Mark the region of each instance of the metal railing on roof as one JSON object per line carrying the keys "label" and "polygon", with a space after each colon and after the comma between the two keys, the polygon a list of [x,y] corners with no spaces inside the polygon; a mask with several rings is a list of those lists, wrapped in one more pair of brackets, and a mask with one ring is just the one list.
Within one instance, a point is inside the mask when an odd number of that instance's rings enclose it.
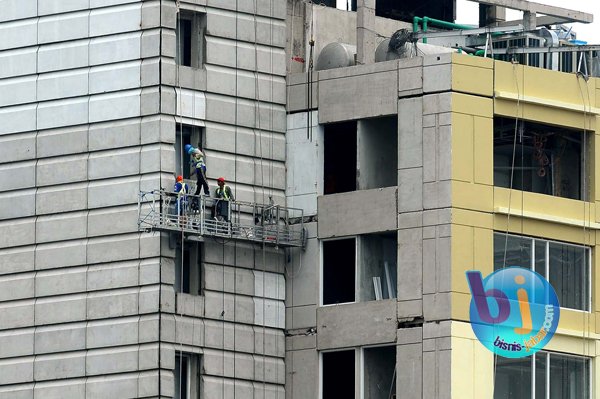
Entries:
{"label": "metal railing on roof", "polygon": [[301,209],[285,207],[273,204],[261,204],[238,201],[228,201],[200,195],[181,195],[163,190],[154,190],[147,192],[140,192],[138,200],[138,226],[140,230],[183,232],[188,236],[207,237],[246,241],[280,247],[305,247],[306,235],[303,223],[303,213]]}

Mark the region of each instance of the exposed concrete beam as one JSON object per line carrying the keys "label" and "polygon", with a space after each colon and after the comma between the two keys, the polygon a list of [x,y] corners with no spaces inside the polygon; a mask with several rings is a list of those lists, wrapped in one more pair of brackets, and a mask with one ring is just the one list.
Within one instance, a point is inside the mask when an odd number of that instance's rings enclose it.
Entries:
{"label": "exposed concrete beam", "polygon": [[357,61],[358,64],[372,64],[375,60],[374,55],[376,47],[375,20],[375,0],[358,0],[357,5]]}
{"label": "exposed concrete beam", "polygon": [[498,6],[537,14],[538,13],[546,15],[564,18],[568,19],[569,22],[576,22],[589,23],[593,22],[593,15],[591,14],[579,11],[558,7],[522,0],[469,0],[484,4]]}
{"label": "exposed concrete beam", "polygon": [[[564,18],[552,16],[537,16],[536,21],[538,27],[543,26],[561,24],[570,22],[569,18]],[[495,26],[512,26],[520,24],[523,24],[523,20],[513,20],[509,21],[505,21],[496,23]]]}

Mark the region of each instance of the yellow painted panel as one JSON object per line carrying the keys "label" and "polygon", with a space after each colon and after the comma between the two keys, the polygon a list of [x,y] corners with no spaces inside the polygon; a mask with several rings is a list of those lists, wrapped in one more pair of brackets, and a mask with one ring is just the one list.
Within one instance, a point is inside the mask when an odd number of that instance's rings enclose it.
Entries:
{"label": "yellow painted panel", "polygon": [[[596,131],[596,134],[592,135],[591,140],[590,146],[593,151],[593,153],[589,160],[591,160],[590,167],[590,179],[593,183],[591,188],[591,198],[593,198],[597,201],[600,201],[600,171],[597,169],[600,168],[600,136]],[[600,212],[596,212],[596,220],[600,222]],[[600,116],[595,119],[600,121]]]}
{"label": "yellow painted panel", "polygon": [[484,228],[493,229],[494,223],[494,218],[491,213],[475,211],[457,208],[453,208],[451,222],[457,224],[465,225]]}
{"label": "yellow painted panel", "polygon": [[[452,319],[457,320],[468,322],[469,320],[469,310],[471,298],[471,294],[469,293],[451,292],[451,298],[452,310],[451,308]],[[462,279],[466,279],[466,277],[463,273]]]}
{"label": "yellow painted panel", "polygon": [[496,98],[494,109],[496,115],[511,117],[518,117],[525,120],[534,121],[553,125],[569,127],[579,129],[585,129],[591,131],[596,131],[596,117],[592,114],[587,114],[587,119],[584,119],[584,113],[580,111],[556,108],[547,105],[528,103],[522,101],[518,104],[516,100],[511,100]]}
{"label": "yellow painted panel", "polygon": [[451,225],[451,269],[452,273],[451,282],[452,282],[451,291],[460,292],[468,294],[470,291],[466,280],[465,273],[468,270],[478,269],[474,262],[473,256],[474,252],[473,229],[474,228],[460,225]]}
{"label": "yellow painted panel", "polygon": [[480,184],[472,184],[459,181],[452,181],[452,203],[454,207],[487,212],[493,212],[493,193],[494,187]]}
{"label": "yellow painted panel", "polygon": [[474,117],[474,132],[473,136],[474,148],[474,182],[482,184],[493,185],[493,156],[490,155],[493,154],[493,119],[491,118]]}
{"label": "yellow painted panel", "polygon": [[585,338],[581,335],[580,336],[572,335],[567,335],[557,332],[548,343],[545,347],[546,350],[560,352],[569,353],[582,356],[596,356],[598,353],[595,347],[595,339],[591,337]]}
{"label": "yellow painted panel", "polygon": [[515,95],[520,92],[522,96],[524,84],[523,83],[523,66],[506,62],[496,61],[494,66],[495,76],[495,91],[514,93]]}
{"label": "yellow painted panel", "polygon": [[595,316],[593,313],[572,310],[561,307],[560,320],[558,328],[570,331],[583,332],[588,332],[586,333],[594,332]]}
{"label": "yellow painted panel", "polygon": [[457,64],[476,67],[489,69],[493,69],[493,60],[489,58],[477,57],[470,56],[465,54],[452,53],[452,63]]}
{"label": "yellow painted panel", "polygon": [[473,150],[473,116],[457,113],[452,113],[452,148],[451,152],[452,156],[452,179],[461,180],[467,182],[473,182]]}
{"label": "yellow painted panel", "polygon": [[490,229],[474,228],[474,265],[475,269],[480,270],[483,275],[485,276],[493,272],[493,230]]}
{"label": "yellow painted panel", "polygon": [[452,366],[451,381],[451,393],[453,398],[470,399],[475,398],[473,390],[474,386],[474,382],[477,378],[477,374],[479,374],[479,370],[475,370],[476,364],[478,367],[480,362],[475,357],[473,340],[463,338],[451,337],[451,362]]}
{"label": "yellow painted panel", "polygon": [[553,101],[580,106],[585,103],[588,108],[596,103],[596,83],[593,78],[587,82],[582,78],[572,73],[565,73],[539,68],[519,65],[499,61],[495,62],[495,92],[506,92],[522,98],[530,97],[543,99],[547,102]]}
{"label": "yellow painted panel", "polygon": [[509,189],[500,187],[494,187],[494,208],[496,212],[504,213],[508,212],[510,199],[510,211],[511,215],[522,215],[528,218],[545,220],[551,222],[583,228],[584,225],[588,227],[592,226],[591,222],[595,220],[595,207],[590,205],[588,202],[535,193]]}
{"label": "yellow painted panel", "polygon": [[452,90],[490,97],[493,95],[493,70],[479,67],[456,64],[452,65]]}
{"label": "yellow painted panel", "polygon": [[494,230],[503,232],[508,231],[510,233],[533,236],[560,241],[564,241],[578,244],[589,245],[593,244],[595,232],[588,229],[584,232],[582,228],[563,225],[555,223],[538,220],[524,219],[514,215],[510,217],[510,225],[508,229],[506,225],[507,221],[506,215],[495,214],[494,219]]}
{"label": "yellow painted panel", "polygon": [[489,118],[493,117],[493,100],[490,98],[453,92],[452,95],[452,111],[472,115],[476,115]]}

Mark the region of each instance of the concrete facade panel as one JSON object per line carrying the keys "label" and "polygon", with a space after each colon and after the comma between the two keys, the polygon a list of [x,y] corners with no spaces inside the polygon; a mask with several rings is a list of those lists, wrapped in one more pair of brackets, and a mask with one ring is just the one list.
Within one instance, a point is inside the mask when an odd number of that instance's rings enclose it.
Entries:
{"label": "concrete facade panel", "polygon": [[136,206],[131,206],[114,208],[110,208],[90,211],[88,218],[87,231],[88,237],[102,236],[116,234],[130,233],[137,230],[138,211]]}
{"label": "concrete facade panel", "polygon": [[0,107],[35,102],[36,100],[36,76],[28,76],[24,77],[19,77],[10,79],[0,80]]}
{"label": "concrete facade panel", "polygon": [[27,357],[25,358],[20,358],[0,360],[0,386],[4,385],[20,383],[31,381],[33,378],[33,357]]}
{"label": "concrete facade panel", "polygon": [[23,300],[19,301],[15,301],[0,303],[0,329],[5,330],[10,329],[14,329],[32,326],[34,321],[34,300]]}
{"label": "concrete facade panel", "polygon": [[139,182],[139,176],[125,178],[106,180],[95,182],[91,182],[89,186],[89,193],[88,208],[97,208],[137,203],[137,197],[140,189]]}
{"label": "concrete facade panel", "polygon": [[38,129],[44,129],[67,126],[84,124],[88,122],[88,98],[76,98],[69,100],[58,100],[45,103],[39,105],[37,111]]}
{"label": "concrete facade panel", "polygon": [[46,160],[39,160],[37,166],[37,171],[36,182],[38,186],[45,186],[65,184],[71,182],[87,181],[88,167],[87,154],[81,155],[65,156],[58,158],[53,158]]}
{"label": "concrete facade panel", "polygon": [[38,189],[36,195],[36,214],[40,215],[81,210],[86,208],[87,204],[87,183],[75,183],[75,184],[56,186]]}
{"label": "concrete facade panel", "polygon": [[43,15],[56,14],[85,9],[89,8],[89,0],[62,0],[59,2],[41,2],[38,6],[38,15],[42,16]]}
{"label": "concrete facade panel", "polygon": [[0,159],[4,162],[14,162],[33,159],[36,157],[36,133],[22,133],[14,135],[0,136]]}
{"label": "concrete facade panel", "polygon": [[88,11],[82,11],[73,13],[56,15],[40,18],[38,22],[39,36],[39,44],[65,41],[84,38],[88,36],[89,32],[89,26]]}
{"label": "concrete facade panel", "polygon": [[141,32],[130,33],[105,37],[96,38],[90,39],[89,50],[89,56],[90,66],[113,63],[137,59],[141,57]]}
{"label": "concrete facade panel", "polygon": [[89,131],[89,150],[96,151],[114,148],[121,148],[135,145],[139,145],[140,141],[141,128],[139,119],[133,119],[125,121],[110,122],[91,125]]}
{"label": "concrete facade panel", "polygon": [[86,345],[86,323],[73,323],[75,324],[47,327],[41,327],[36,329],[35,336],[35,350],[36,354],[40,354],[60,352],[65,352],[85,349]]}
{"label": "concrete facade panel", "polygon": [[86,294],[75,294],[73,295],[37,299],[35,306],[35,324],[39,325],[54,324],[81,321],[86,319]]}
{"label": "concrete facade panel", "polygon": [[33,355],[34,341],[34,328],[25,328],[27,329],[10,330],[0,331],[0,358],[22,357],[25,356]]}
{"label": "concrete facade panel", "polygon": [[7,275],[0,277],[0,302],[9,301],[33,297],[34,295],[34,273],[21,273],[23,274],[11,275]]}
{"label": "concrete facade panel", "polygon": [[62,128],[39,132],[37,136],[37,153],[39,158],[50,157],[60,155],[65,155],[75,153],[82,153],[87,151],[88,145],[88,130],[87,126],[72,128]]}
{"label": "concrete facade panel", "polygon": [[89,160],[89,172],[88,176],[89,180],[94,180],[106,178],[139,174],[140,160],[140,151],[137,147],[132,149],[116,150],[101,152],[90,155]]}
{"label": "concrete facade panel", "polygon": [[98,238],[90,239],[88,245],[88,254],[87,259],[89,263],[101,263],[118,261],[138,258],[139,254],[139,236],[136,234],[130,235],[117,236],[106,238]]}
{"label": "concrete facade panel", "polygon": [[81,267],[74,267],[66,269],[42,271],[36,273],[35,284],[35,290],[36,296],[40,297],[82,292],[86,291],[87,271],[86,265]]}
{"label": "concrete facade panel", "polygon": [[18,76],[35,74],[37,70],[37,47],[30,47],[30,48],[10,50],[11,51],[4,51],[0,52],[0,78],[5,78],[13,76]]}
{"label": "concrete facade panel", "polygon": [[89,47],[87,38],[82,40],[67,43],[53,44],[40,46],[38,53],[38,73],[78,68],[88,66]]}
{"label": "concrete facade panel", "polygon": [[[364,190],[347,193],[336,194],[318,197],[318,213],[320,218],[318,228],[320,238],[379,232],[397,229],[397,219],[388,216],[397,213],[397,187],[379,189]],[[350,214],[354,215],[352,219],[346,216]]]}
{"label": "concrete facade panel", "polygon": [[4,50],[21,47],[29,47],[37,44],[38,28],[37,19],[26,19],[11,22],[7,22],[0,24],[0,38],[3,38],[0,42],[0,50]]}
{"label": "concrete facade panel", "polygon": [[112,91],[125,90],[131,88],[136,88],[140,86],[141,62],[136,60],[117,64],[113,64],[104,66],[92,67],[89,72],[90,94],[102,93]]}
{"label": "concrete facade panel", "polygon": [[59,354],[45,355],[36,357],[34,367],[34,377],[36,381],[71,378],[85,376],[86,372],[85,362],[86,356],[86,352],[76,352],[74,353],[65,354],[63,353]]}
{"label": "concrete facade panel", "polygon": [[75,212],[62,215],[56,215],[42,216],[38,217],[36,224],[36,242],[40,243],[81,238],[85,237],[87,224],[87,212]]}
{"label": "concrete facade panel", "polygon": [[7,21],[23,19],[29,18],[37,16],[38,9],[37,0],[0,0],[0,6],[3,11],[0,17],[0,22]]}
{"label": "concrete facade panel", "polygon": [[84,265],[86,262],[86,257],[87,251],[86,240],[76,240],[70,241],[47,244],[40,244],[36,246],[35,261],[36,270],[40,270],[58,268],[73,266]]}
{"label": "concrete facade panel", "polygon": [[83,68],[64,72],[55,72],[39,75],[37,82],[37,97],[38,101],[52,100],[62,98],[81,96],[88,94],[88,68]]}
{"label": "concrete facade panel", "polygon": [[0,191],[9,191],[21,188],[22,189],[30,188],[35,186],[35,161],[27,161],[23,162],[6,164],[0,164]]}
{"label": "concrete facade panel", "polygon": [[94,348],[120,346],[136,344],[138,341],[139,330],[138,317],[133,318],[127,318],[119,320],[112,320],[92,322],[88,324],[86,335],[86,342],[87,348]]}
{"label": "concrete facade panel", "polygon": [[[317,327],[318,331],[317,344],[319,350],[323,350],[375,344],[392,343],[396,341],[397,319],[396,312],[397,308],[395,300],[382,300],[335,306],[321,307],[317,309]],[[363,320],[360,324],[355,323],[357,319]]]}
{"label": "concrete facade panel", "polygon": [[88,375],[94,375],[109,374],[121,372],[128,372],[137,370],[138,366],[138,347],[128,347],[121,349],[106,349],[89,352],[86,361],[86,371]]}
{"label": "concrete facade panel", "polygon": [[102,399],[107,397],[114,398],[126,398],[137,397],[138,391],[138,381],[137,376],[129,374],[124,376],[116,375],[110,375],[93,378],[88,378],[86,381],[86,390],[85,395],[86,399]]}
{"label": "concrete facade panel", "polygon": [[37,129],[36,116],[36,105],[23,105],[25,106],[8,107],[0,109],[0,135],[21,132],[33,131]]}
{"label": "concrete facade panel", "polygon": [[104,94],[91,97],[89,101],[89,116],[90,122],[98,122],[107,120],[122,119],[139,116],[140,114],[140,100],[141,90],[120,92],[117,94]]}
{"label": "concrete facade panel", "polygon": [[90,23],[89,32],[90,36],[100,36],[139,30],[141,25],[141,2],[138,2],[118,7],[111,7],[92,10],[89,15]]}
{"label": "concrete facade panel", "polygon": [[133,287],[138,285],[138,281],[139,261],[132,261],[104,264],[94,266],[90,266],[87,275],[87,287],[88,291],[95,291],[112,289],[124,287]]}
{"label": "concrete facade panel", "polygon": [[54,382],[43,382],[35,384],[34,393],[34,397],[42,397],[46,399],[73,399],[85,397],[85,379],[81,378],[82,379],[73,379]]}
{"label": "concrete facade panel", "polygon": [[[26,189],[19,191],[13,191],[0,194],[0,220],[5,219],[11,219],[32,216],[35,214],[35,189]],[[14,239],[7,238],[5,239],[15,242]],[[0,229],[4,228],[8,228],[8,226],[2,226]]]}
{"label": "concrete facade panel", "polygon": [[35,246],[27,246],[25,247],[20,247],[4,249],[0,249],[0,275],[23,272],[29,270],[33,270],[33,263],[35,252]]}
{"label": "concrete facade panel", "polygon": [[[0,248],[15,247],[33,244],[35,240],[35,218],[5,221],[0,221]],[[24,249],[25,254],[21,254],[18,249],[16,253],[9,250],[8,255],[4,258],[4,262],[11,262],[16,256],[19,261],[14,267],[18,269],[28,267],[26,262],[31,258],[27,254],[30,249]],[[7,201],[6,205],[2,203],[2,199],[0,196],[0,204],[8,207],[9,205]],[[23,198],[17,197],[17,201]],[[11,270],[9,267],[5,270]],[[0,209],[4,209],[1,205]]]}

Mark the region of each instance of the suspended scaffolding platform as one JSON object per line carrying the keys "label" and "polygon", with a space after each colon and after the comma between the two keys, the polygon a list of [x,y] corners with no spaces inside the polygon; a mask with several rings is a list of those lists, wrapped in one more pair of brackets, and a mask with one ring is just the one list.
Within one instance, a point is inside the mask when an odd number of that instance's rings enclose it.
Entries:
{"label": "suspended scaffolding platform", "polygon": [[191,239],[195,238],[201,241],[203,237],[209,237],[244,241],[268,245],[276,247],[296,247],[305,248],[306,234],[303,224],[303,213],[301,209],[284,207],[273,204],[260,204],[237,201],[229,201],[211,198],[207,196],[181,195],[163,190],[155,190],[147,192],[140,192],[138,200],[138,226],[141,231],[162,231],[183,233]]}

